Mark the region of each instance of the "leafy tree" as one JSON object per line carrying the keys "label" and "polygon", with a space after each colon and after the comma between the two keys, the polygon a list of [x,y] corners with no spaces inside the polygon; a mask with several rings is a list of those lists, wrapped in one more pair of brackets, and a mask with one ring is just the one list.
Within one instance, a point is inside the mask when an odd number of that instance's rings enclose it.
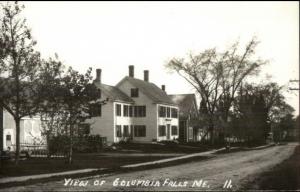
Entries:
{"label": "leafy tree", "polygon": [[36,43],[32,38],[30,30],[26,24],[26,20],[20,16],[25,6],[21,6],[16,2],[12,4],[9,2],[2,6],[2,10],[3,14],[0,19],[1,28],[0,35],[0,72],[5,77],[0,79],[0,107],[5,109],[13,116],[16,126],[16,164],[18,163],[20,148],[20,122],[21,118],[27,116],[40,115],[45,136],[49,136],[52,132],[67,135],[69,139],[69,162],[72,162],[72,152],[74,131],[79,124],[89,117],[89,108],[91,103],[98,104],[104,104],[104,102],[100,102],[99,91],[91,82],[91,68],[84,75],[70,68],[65,72],[61,63],[56,56],[56,59],[41,60],[39,52],[35,51],[34,47]]}
{"label": "leafy tree", "polygon": [[[251,85],[247,85],[245,89],[241,92],[237,102],[238,106],[237,108],[239,115],[238,121],[239,121],[240,130],[244,131],[243,137],[247,140],[248,144],[259,144],[264,143],[268,132],[269,132],[268,117],[268,110],[266,102],[262,92],[259,88]],[[232,134],[237,134],[233,132]]]}
{"label": "leafy tree", "polygon": [[[292,118],[294,110],[290,105],[286,103],[282,91],[284,87],[280,86],[277,83],[272,82],[264,84],[256,85],[247,84],[240,88],[239,95],[236,99],[234,107],[236,112],[235,114],[235,121],[230,124],[238,130],[243,131],[246,135],[242,134],[238,136],[244,137],[248,135],[253,138],[247,138],[247,140],[254,140],[260,139],[261,141],[266,137],[268,133],[273,132],[274,139],[277,141],[281,140],[283,137],[284,128],[283,124],[285,124],[288,122],[284,120],[290,121]],[[231,130],[230,134],[236,135],[236,130]]]}
{"label": "leafy tree", "polygon": [[2,78],[0,84],[1,88],[0,101],[0,106],[9,112],[13,116],[16,126],[16,164],[18,164],[20,149],[20,121],[22,117],[35,115],[37,108],[36,102],[37,94],[36,87],[37,73],[40,62],[40,53],[34,50],[36,43],[32,38],[30,30],[26,24],[26,20],[20,16],[24,6],[20,6],[17,2],[13,3],[8,2],[4,5],[0,5],[2,10],[0,20],[0,25],[1,29],[0,34],[0,44],[1,48],[0,55],[0,62],[1,72],[5,78]]}
{"label": "leafy tree", "polygon": [[268,114],[268,116],[267,121],[270,128],[270,131],[273,132],[273,137],[275,141],[279,141],[283,139],[284,137],[284,131],[286,134],[286,129],[291,126],[292,127],[293,120],[293,116],[294,108],[287,103],[286,104],[285,98],[282,92],[285,90],[285,86],[279,86],[277,83],[271,82],[270,83],[264,84],[257,86],[257,88],[265,99],[265,106],[267,110]]}
{"label": "leafy tree", "polygon": [[101,93],[91,81],[92,79],[91,73],[92,69],[88,69],[86,73],[82,74],[70,67],[64,73],[62,64],[57,60],[51,59],[42,63],[40,76],[40,91],[44,93],[41,95],[43,102],[39,111],[43,122],[44,132],[48,139],[53,135],[58,135],[68,139],[68,162],[72,163],[74,139],[78,136],[77,130],[81,123],[85,122],[86,119],[91,117],[91,106],[99,107],[105,103],[105,100],[100,100]]}
{"label": "leafy tree", "polygon": [[105,101],[101,101],[100,96],[101,98],[101,93],[91,81],[92,79],[91,73],[92,69],[90,68],[85,74],[81,74],[70,67],[66,73],[66,75],[62,78],[61,85],[62,89],[60,93],[62,96],[62,101],[64,105],[63,110],[65,118],[66,116],[65,128],[64,133],[69,135],[70,140],[69,151],[69,155],[68,162],[72,164],[73,145],[74,133],[77,126],[91,116],[90,111],[91,104],[96,105],[100,105],[105,104]]}
{"label": "leafy tree", "polygon": [[234,43],[231,47],[223,52],[218,52],[215,48],[206,50],[195,55],[190,54],[188,60],[181,58],[174,58],[169,61],[166,67],[176,72],[185,79],[188,83],[192,85],[200,96],[201,97],[200,110],[202,118],[205,119],[208,130],[211,134],[211,140],[214,144],[214,134],[217,124],[224,129],[228,119],[230,108],[231,108],[238,89],[245,78],[258,73],[260,66],[266,63],[266,62],[256,58],[253,58],[258,41],[254,38],[246,45],[245,51],[240,52],[239,46],[239,42]]}
{"label": "leafy tree", "polygon": [[51,136],[55,135],[60,133],[66,119],[64,115],[62,110],[64,106],[63,105],[63,100],[62,95],[58,94],[62,91],[61,83],[64,71],[64,67],[56,55],[55,59],[50,58],[47,60],[43,60],[39,71],[39,75],[38,88],[40,103],[39,114],[41,121],[42,133],[46,138],[48,150],[48,157],[50,157],[50,142]]}
{"label": "leafy tree", "polygon": [[[294,124],[295,126],[295,120],[292,114],[290,112],[280,119],[280,120],[278,128],[280,128],[276,130],[277,132],[277,141],[281,141],[285,139],[291,139],[293,138],[288,138],[288,132],[293,131],[291,130],[295,129]],[[275,137],[275,133],[276,133],[275,131],[274,135]]]}

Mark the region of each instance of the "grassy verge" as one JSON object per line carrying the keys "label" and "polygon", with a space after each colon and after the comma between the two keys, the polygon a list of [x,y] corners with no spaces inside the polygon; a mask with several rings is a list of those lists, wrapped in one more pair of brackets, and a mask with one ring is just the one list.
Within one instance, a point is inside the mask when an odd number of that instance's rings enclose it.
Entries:
{"label": "grassy verge", "polygon": [[53,158],[49,159],[45,158],[30,158],[26,160],[20,161],[18,166],[15,166],[14,161],[3,161],[1,166],[0,173],[0,177],[17,176],[31,175],[40,174],[60,172],[80,169],[93,168],[116,168],[123,165],[139,163],[151,161],[173,157],[171,156],[145,156],[121,157],[123,156],[117,157],[111,157],[99,156],[91,154],[85,155],[81,154],[79,155],[74,155],[74,160],[72,164],[67,164],[65,159],[61,158]]}
{"label": "grassy verge", "polygon": [[253,182],[244,187],[249,189],[254,187],[260,190],[295,190],[300,189],[300,146],[298,145],[295,150],[292,156],[280,164],[276,166],[272,169],[262,174]]}
{"label": "grassy verge", "polygon": [[[117,168],[123,165],[133,164],[146,162],[169,158],[174,157],[174,154],[182,154],[195,153],[209,150],[209,147],[196,147],[186,146],[175,144],[146,144],[128,143],[118,145],[118,149],[114,150],[110,150],[106,152],[113,153],[117,153],[117,156],[106,156],[105,153],[78,153],[73,155],[73,164],[67,164],[66,159],[62,158],[50,158],[52,159],[38,157],[40,158],[33,157],[19,162],[19,166],[15,166],[14,161],[2,161],[0,169],[0,178],[3,177],[22,176],[40,174],[60,172],[80,169],[95,168],[105,168],[112,169]],[[143,155],[134,155],[130,156],[126,155],[121,155],[125,153],[143,153]],[[156,155],[151,155],[154,153],[159,153]]]}
{"label": "grassy verge", "polygon": [[163,143],[159,144],[155,143],[125,143],[119,144],[116,146],[120,149],[126,150],[130,150],[139,151],[143,153],[187,153],[185,154],[192,153],[197,153],[207,151],[213,149],[213,147],[206,146],[204,145],[192,146],[185,144],[179,144],[170,142],[168,143]]}
{"label": "grassy verge", "polygon": [[38,183],[43,183],[51,181],[56,181],[61,180],[64,178],[73,178],[73,179],[85,177],[87,178],[93,176],[97,175],[110,174],[117,174],[130,172],[135,171],[139,171],[152,169],[165,167],[174,166],[180,164],[207,160],[213,157],[203,156],[195,156],[197,157],[192,157],[187,159],[183,159],[175,160],[171,162],[167,162],[158,164],[155,164],[137,167],[129,168],[125,168],[115,167],[104,170],[95,171],[87,173],[79,173],[75,175],[71,175],[67,176],[68,175],[60,176],[54,176],[54,177],[38,179],[28,180],[24,182],[13,182],[2,184],[0,184],[0,189],[3,188],[22,186],[30,185]]}

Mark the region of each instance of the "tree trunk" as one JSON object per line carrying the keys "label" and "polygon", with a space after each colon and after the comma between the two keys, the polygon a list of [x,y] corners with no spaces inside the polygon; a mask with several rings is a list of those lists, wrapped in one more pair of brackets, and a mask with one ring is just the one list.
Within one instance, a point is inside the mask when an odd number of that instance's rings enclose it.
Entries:
{"label": "tree trunk", "polygon": [[200,141],[206,140],[206,138],[204,138],[208,135],[209,131],[210,130],[207,130],[204,135],[201,136]]}
{"label": "tree trunk", "polygon": [[17,166],[19,162],[20,150],[20,119],[18,118],[15,119],[16,127],[16,146],[15,159],[15,163]]}
{"label": "tree trunk", "polygon": [[68,163],[71,164],[72,164],[73,158],[72,160],[73,152],[73,126],[70,126],[70,145],[69,152]]}
{"label": "tree trunk", "polygon": [[72,144],[73,146],[72,142],[72,138],[70,138],[70,147],[69,152],[68,163],[71,164],[72,164],[72,159],[73,161],[72,157],[73,153],[73,148]]}
{"label": "tree trunk", "polygon": [[214,128],[212,124],[209,129],[210,129],[210,135],[211,145],[214,145],[215,143],[215,141]]}
{"label": "tree trunk", "polygon": [[[220,138],[220,142],[225,144],[225,146],[227,145],[226,136],[227,135],[231,135],[229,134],[228,125],[228,118],[229,114],[228,116],[229,107],[228,106],[224,112],[222,119],[223,119],[222,126],[222,133]],[[230,140],[229,141],[229,146],[230,144]],[[230,137],[228,138],[230,139]]]}
{"label": "tree trunk", "polygon": [[212,119],[209,119],[209,125],[210,139],[211,145],[214,145],[215,144],[214,131],[214,124]]}
{"label": "tree trunk", "polygon": [[50,158],[51,157],[50,146],[50,134],[48,131],[46,136],[47,148],[47,158]]}

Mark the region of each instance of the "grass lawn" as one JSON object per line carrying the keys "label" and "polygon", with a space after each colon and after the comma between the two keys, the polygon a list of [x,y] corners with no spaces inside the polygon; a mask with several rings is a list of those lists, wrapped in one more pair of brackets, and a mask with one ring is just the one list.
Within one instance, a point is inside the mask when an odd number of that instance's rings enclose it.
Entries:
{"label": "grass lawn", "polygon": [[[93,168],[117,168],[123,165],[125,165],[146,162],[162,159],[173,157],[180,155],[191,153],[197,153],[205,151],[212,149],[205,146],[191,146],[180,144],[173,143],[161,144],[150,144],[124,143],[122,144],[118,144],[116,150],[107,150],[103,153],[77,153],[73,155],[73,164],[67,164],[66,159],[62,158],[50,158],[52,159],[32,157],[28,159],[20,161],[19,165],[15,167],[14,162],[10,161],[3,161],[1,165],[0,172],[0,177],[17,176],[31,175],[38,174],[51,173],[74,170],[80,169]],[[112,152],[115,155],[107,155]]]}
{"label": "grass lawn", "polygon": [[16,167],[12,161],[6,161],[2,162],[0,172],[0,177],[15,176],[19,176],[39,174],[67,171],[79,169],[92,168],[116,168],[122,165],[132,164],[157,160],[171,157],[173,156],[162,156],[164,157],[156,156],[138,156],[124,157],[120,156],[116,157],[112,157],[104,156],[96,154],[88,153],[90,154],[74,154],[73,160],[74,158],[73,164],[66,164],[66,160],[62,158],[53,158],[49,159],[45,158],[28,158],[30,159],[20,161],[18,166]]}
{"label": "grass lawn", "polygon": [[212,149],[213,148],[208,146],[202,145],[192,146],[185,144],[168,143],[164,144],[148,143],[138,143],[140,144],[134,143],[123,143],[117,145],[119,149],[121,149],[139,151],[143,153],[187,153],[185,154],[192,153],[197,153],[207,151]]}

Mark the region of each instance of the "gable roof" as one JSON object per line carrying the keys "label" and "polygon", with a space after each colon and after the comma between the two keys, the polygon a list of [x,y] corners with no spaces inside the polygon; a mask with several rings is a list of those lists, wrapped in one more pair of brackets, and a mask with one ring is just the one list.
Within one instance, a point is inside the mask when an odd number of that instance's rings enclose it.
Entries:
{"label": "gable roof", "polygon": [[198,112],[196,100],[195,94],[174,94],[172,95],[168,95],[174,103],[175,103],[179,106],[180,114],[181,112],[184,116],[189,114],[191,109],[194,107],[197,114],[198,114]]}
{"label": "gable roof", "polygon": [[114,101],[121,101],[125,102],[134,103],[134,101],[128,96],[119,89],[117,87],[104,84],[101,84],[97,82],[94,82],[95,86],[105,93],[108,97]]}
{"label": "gable roof", "polygon": [[161,89],[158,87],[153,83],[138,79],[127,76],[123,78],[116,86],[117,87],[125,81],[127,81],[137,88],[152,100],[154,101],[152,102],[163,104],[176,105],[176,103],[174,103],[166,93],[166,92]]}

